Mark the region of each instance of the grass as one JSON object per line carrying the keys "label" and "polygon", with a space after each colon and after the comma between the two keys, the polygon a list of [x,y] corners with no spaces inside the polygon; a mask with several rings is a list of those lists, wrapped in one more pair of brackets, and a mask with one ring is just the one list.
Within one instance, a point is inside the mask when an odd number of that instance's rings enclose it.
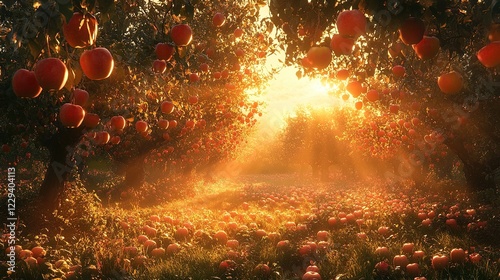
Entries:
{"label": "grass", "polygon": [[[494,237],[500,235],[498,228],[499,206],[498,199],[486,194],[471,195],[461,190],[444,190],[436,194],[412,189],[408,186],[397,189],[386,187],[384,181],[373,179],[351,183],[344,178],[328,183],[318,182],[311,178],[284,174],[278,175],[256,175],[241,177],[235,181],[199,182],[192,185],[190,194],[164,204],[143,208],[124,209],[116,206],[102,208],[92,194],[75,185],[69,192],[57,217],[43,235],[24,236],[18,240],[24,247],[30,249],[36,245],[42,245],[47,251],[46,262],[52,269],[29,270],[33,274],[49,277],[57,275],[67,279],[87,279],[84,277],[100,277],[104,279],[211,279],[300,279],[309,265],[316,264],[323,279],[412,279],[403,268],[392,266],[392,258],[402,253],[402,243],[413,242],[416,250],[425,251],[425,257],[418,261],[422,276],[432,279],[472,279],[483,280],[498,279],[500,248]],[[478,253],[483,257],[480,262],[451,263],[445,270],[437,271],[431,265],[432,255],[449,254],[452,248],[463,248],[469,253]],[[137,236],[147,234],[147,227],[157,229],[149,238],[155,241],[158,247],[166,248],[173,243],[181,244],[179,252],[155,258]],[[239,240],[238,248],[230,248],[214,239],[214,233],[223,229],[229,238]],[[436,213],[429,227],[423,226],[416,213],[432,211]],[[320,245],[316,235],[317,231],[328,231],[330,237]],[[374,249],[382,246],[389,248],[389,256],[377,256]],[[188,238],[180,238],[175,231],[184,226],[189,230]],[[387,272],[376,270],[378,262],[387,262],[390,266]],[[304,254],[298,252],[303,245],[319,247]],[[457,227],[453,228],[446,225],[447,217],[457,219]],[[256,267],[264,264],[269,267],[269,273],[256,272]],[[378,234],[379,226],[389,226],[389,235]],[[135,247],[138,251],[137,256],[126,252],[125,247]],[[288,246],[278,247],[278,241],[288,240]],[[60,267],[54,265],[63,259],[68,265]],[[336,225],[330,225],[327,220],[336,217]],[[466,209],[476,209],[476,214],[468,215]],[[355,218],[344,221],[340,218],[348,215]],[[258,236],[259,230],[265,230],[266,236]],[[472,226],[486,220],[486,225]],[[361,232],[366,233],[366,238],[358,237]]]}

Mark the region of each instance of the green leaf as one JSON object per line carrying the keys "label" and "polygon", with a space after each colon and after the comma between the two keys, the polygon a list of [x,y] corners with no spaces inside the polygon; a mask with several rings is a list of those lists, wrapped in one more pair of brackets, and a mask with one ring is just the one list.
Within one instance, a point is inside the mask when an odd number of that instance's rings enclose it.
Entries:
{"label": "green leaf", "polygon": [[33,57],[36,58],[40,55],[43,48],[34,40],[30,40],[28,44],[29,46],[30,52]]}
{"label": "green leaf", "polygon": [[63,22],[68,22],[71,18],[73,15],[73,6],[71,3],[71,1],[60,0],[56,2],[59,9],[59,11],[63,16]]}
{"label": "green leaf", "polygon": [[115,8],[115,4],[113,0],[98,0],[98,4],[99,8],[102,13],[108,13],[114,10]]}

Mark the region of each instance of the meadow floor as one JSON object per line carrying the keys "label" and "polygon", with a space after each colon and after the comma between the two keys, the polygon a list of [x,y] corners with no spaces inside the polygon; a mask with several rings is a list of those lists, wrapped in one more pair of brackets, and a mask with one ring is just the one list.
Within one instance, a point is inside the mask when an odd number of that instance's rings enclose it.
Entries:
{"label": "meadow floor", "polygon": [[36,245],[44,248],[45,257],[32,264],[28,255],[18,256],[18,279],[116,279],[321,279],[420,279],[499,279],[500,259],[500,211],[498,193],[494,190],[471,194],[460,188],[451,191],[454,182],[429,184],[417,190],[411,183],[391,185],[385,180],[370,178],[354,182],[344,175],[329,182],[321,182],[309,176],[291,175],[249,175],[225,180],[195,183],[186,195],[163,204],[147,207],[122,208],[118,206],[104,207],[78,192],[67,198],[73,210],[62,210],[58,215],[59,230],[46,230],[35,236],[27,236],[20,242],[24,249],[30,249],[34,254]]}

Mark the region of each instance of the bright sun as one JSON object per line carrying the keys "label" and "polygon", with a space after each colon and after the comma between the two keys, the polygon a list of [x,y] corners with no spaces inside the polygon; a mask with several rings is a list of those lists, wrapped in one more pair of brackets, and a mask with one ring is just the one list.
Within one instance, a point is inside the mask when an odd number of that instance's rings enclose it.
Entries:
{"label": "bright sun", "polygon": [[273,135],[281,130],[285,127],[287,118],[294,115],[297,109],[307,107],[315,109],[325,109],[344,106],[347,104],[341,99],[338,84],[331,81],[327,83],[323,82],[319,79],[310,79],[306,77],[298,80],[295,74],[297,69],[291,68],[283,68],[270,83],[268,87],[263,94],[257,97],[258,101],[263,101],[266,105],[262,116],[259,120],[259,130],[264,131],[269,134]]}

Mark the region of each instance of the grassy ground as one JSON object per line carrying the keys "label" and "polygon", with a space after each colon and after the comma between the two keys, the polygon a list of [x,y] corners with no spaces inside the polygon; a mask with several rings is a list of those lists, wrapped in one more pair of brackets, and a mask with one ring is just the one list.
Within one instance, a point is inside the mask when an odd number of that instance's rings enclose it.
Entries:
{"label": "grassy ground", "polygon": [[[18,278],[104,279],[305,279],[306,271],[311,264],[316,265],[322,279],[413,279],[418,276],[430,279],[499,279],[500,242],[499,201],[497,192],[491,191],[472,195],[460,190],[451,190],[417,191],[410,184],[388,187],[386,182],[373,178],[356,182],[340,176],[331,182],[319,182],[307,176],[291,175],[256,175],[212,182],[201,181],[190,186],[192,190],[176,200],[152,207],[128,209],[117,207],[102,207],[87,193],[80,188],[73,188],[53,224],[56,228],[40,229],[40,234],[20,237],[19,242],[26,250],[41,245],[47,253],[35,266],[26,255],[18,255]],[[449,261],[440,268],[433,256],[447,256]],[[394,261],[395,256],[416,264],[399,266]],[[457,257],[455,249],[464,249],[465,257]],[[422,251],[423,256],[414,256],[414,251]]]}

